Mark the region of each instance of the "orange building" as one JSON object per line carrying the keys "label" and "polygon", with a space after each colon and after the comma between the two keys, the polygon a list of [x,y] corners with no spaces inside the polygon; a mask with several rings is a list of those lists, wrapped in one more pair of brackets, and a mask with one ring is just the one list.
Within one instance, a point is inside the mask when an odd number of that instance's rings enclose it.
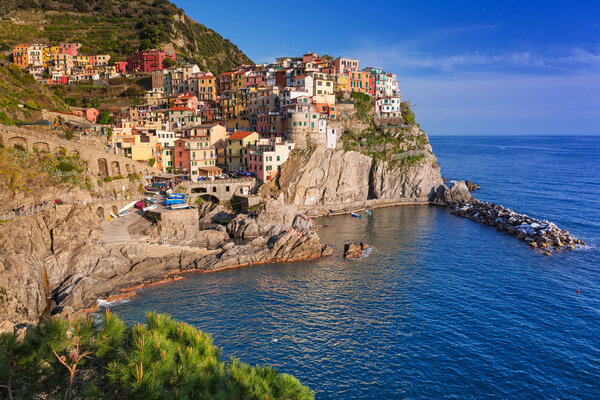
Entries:
{"label": "orange building", "polygon": [[26,45],[18,45],[13,48],[13,56],[14,64],[15,64],[23,68],[27,67],[29,65],[29,61],[28,52],[29,45],[25,44]]}

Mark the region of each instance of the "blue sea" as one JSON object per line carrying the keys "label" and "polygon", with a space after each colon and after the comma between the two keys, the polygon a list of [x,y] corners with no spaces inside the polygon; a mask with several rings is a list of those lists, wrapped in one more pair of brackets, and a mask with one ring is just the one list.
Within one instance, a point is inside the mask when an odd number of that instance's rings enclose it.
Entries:
{"label": "blue sea", "polygon": [[[481,200],[495,202],[534,217],[549,219],[590,244],[587,248],[547,256],[528,248],[523,242],[489,227],[454,216],[441,207],[413,206],[373,210],[373,215],[359,220],[348,216],[324,218],[318,222],[330,225],[319,232],[322,240],[335,248],[333,256],[318,261],[257,266],[207,275],[189,275],[187,280],[148,289],[130,301],[111,308],[129,323],[143,321],[145,310],[158,310],[190,323],[211,334],[226,356],[234,356],[252,364],[268,364],[295,376],[315,391],[317,399],[507,399],[600,399],[600,137],[543,137],[539,136],[499,137],[439,137],[430,137],[444,176],[449,179],[470,179],[482,187],[474,194]],[[344,261],[341,252],[345,241],[364,241],[376,249],[367,257],[354,261]]]}

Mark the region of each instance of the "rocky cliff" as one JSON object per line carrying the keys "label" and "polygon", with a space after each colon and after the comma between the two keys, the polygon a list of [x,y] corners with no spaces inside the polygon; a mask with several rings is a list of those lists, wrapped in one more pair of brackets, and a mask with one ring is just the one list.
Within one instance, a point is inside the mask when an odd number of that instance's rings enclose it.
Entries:
{"label": "rocky cliff", "polygon": [[[20,325],[35,324],[42,315],[62,314],[96,307],[96,300],[130,295],[142,285],[178,279],[177,274],[188,271],[210,271],[269,262],[313,259],[330,254],[330,249],[323,245],[317,235],[307,223],[296,222],[288,215],[296,215],[297,211],[278,206],[261,208],[252,219],[261,235],[244,245],[235,245],[223,229],[198,230],[198,213],[185,212],[176,217],[177,212],[153,225],[140,218],[130,226],[130,233],[136,237],[126,243],[107,243],[102,221],[90,206],[61,206],[54,210],[0,224],[0,333],[10,331]],[[159,239],[168,241],[163,244],[156,244]]]}
{"label": "rocky cliff", "polygon": [[[343,203],[352,203],[378,199],[384,199],[397,201],[424,202],[432,201],[438,189],[443,183],[436,157],[433,153],[430,145],[422,140],[422,147],[414,150],[405,138],[400,138],[397,147],[401,149],[385,158],[379,152],[341,149],[332,149],[319,146],[313,149],[304,149],[293,152],[287,162],[283,165],[279,178],[261,188],[262,194],[274,197],[281,197],[286,203],[301,206],[324,205],[337,205]],[[426,135],[419,130],[419,137]]]}

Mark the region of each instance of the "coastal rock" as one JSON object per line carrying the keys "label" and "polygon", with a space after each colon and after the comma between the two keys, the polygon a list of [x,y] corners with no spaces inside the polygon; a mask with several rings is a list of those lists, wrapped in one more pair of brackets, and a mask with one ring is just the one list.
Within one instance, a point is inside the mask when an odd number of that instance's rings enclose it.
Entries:
{"label": "coastal rock", "polygon": [[344,246],[344,258],[347,259],[355,259],[359,258],[364,254],[362,253],[370,247],[366,243],[362,243],[346,243]]}
{"label": "coastal rock", "polygon": [[397,201],[427,202],[431,200],[437,189],[443,182],[435,156],[429,150],[406,152],[406,160],[411,154],[418,162],[403,162],[401,158],[393,162],[377,160],[356,151],[346,151],[321,147],[317,147],[311,152],[293,151],[287,162],[283,164],[279,177],[261,187],[261,193],[265,196],[276,197],[282,192],[286,204],[293,204],[299,206],[334,205],[350,204],[375,199],[387,199]]}
{"label": "coastal rock", "polygon": [[471,181],[467,179],[466,181],[465,179],[465,183],[469,191],[472,192],[477,190],[480,188],[479,185],[478,185]]}
{"label": "coastal rock", "polygon": [[284,231],[291,229],[301,232],[308,232],[314,230],[314,222],[308,217],[299,213],[295,206],[286,205],[278,201],[269,201],[260,206],[257,210],[247,214],[240,214],[231,221],[227,226],[227,231],[232,237],[241,238],[252,238],[260,236],[271,236],[276,235]]}
{"label": "coastal rock", "polygon": [[435,201],[439,203],[448,204],[460,203],[470,201],[472,197],[467,186],[464,181],[454,181],[449,188],[445,183],[439,187],[435,196]]}
{"label": "coastal rock", "polygon": [[470,219],[476,222],[494,226],[498,231],[502,231],[528,243],[531,248],[536,249],[546,250],[550,248],[560,249],[565,247],[570,250],[576,249],[576,245],[585,245],[584,241],[572,237],[568,231],[560,229],[553,223],[546,221],[536,219],[523,214],[516,213],[499,205],[486,203],[473,199],[467,202],[454,203],[452,213],[459,216]]}

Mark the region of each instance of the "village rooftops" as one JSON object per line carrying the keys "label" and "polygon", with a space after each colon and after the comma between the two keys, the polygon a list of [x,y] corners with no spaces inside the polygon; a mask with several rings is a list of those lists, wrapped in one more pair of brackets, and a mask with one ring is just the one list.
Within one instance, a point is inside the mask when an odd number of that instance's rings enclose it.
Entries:
{"label": "village rooftops", "polygon": [[226,139],[233,140],[242,140],[247,137],[251,135],[256,132],[244,131],[239,131],[234,133]]}
{"label": "village rooftops", "polygon": [[195,111],[187,107],[176,106],[178,107],[173,107],[167,110],[170,111]]}

